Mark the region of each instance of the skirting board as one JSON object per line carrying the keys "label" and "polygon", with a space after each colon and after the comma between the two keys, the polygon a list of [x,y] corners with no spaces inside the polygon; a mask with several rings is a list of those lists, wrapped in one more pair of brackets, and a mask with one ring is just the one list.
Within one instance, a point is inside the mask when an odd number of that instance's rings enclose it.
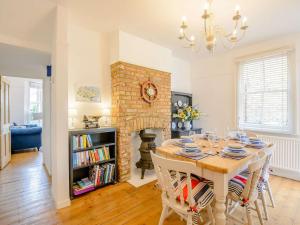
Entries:
{"label": "skirting board", "polygon": [[71,203],[70,199],[66,199],[66,200],[58,202],[55,201],[55,205],[56,209],[59,209],[67,207],[71,205]]}
{"label": "skirting board", "polygon": [[295,180],[300,181],[300,171],[291,170],[287,169],[280,168],[272,166],[270,166],[270,172],[273,176],[274,175],[287,178]]}

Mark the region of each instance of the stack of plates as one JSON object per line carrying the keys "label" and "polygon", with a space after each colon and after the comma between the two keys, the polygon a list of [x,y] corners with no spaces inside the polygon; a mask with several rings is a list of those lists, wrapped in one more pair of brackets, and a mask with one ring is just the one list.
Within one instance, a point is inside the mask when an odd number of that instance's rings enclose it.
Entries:
{"label": "stack of plates", "polygon": [[232,144],[227,147],[223,149],[222,153],[228,156],[233,157],[243,157],[247,155],[247,151],[244,149],[242,148],[244,147],[238,144]]}
{"label": "stack of plates", "polygon": [[185,147],[181,149],[180,154],[180,155],[193,157],[201,155],[201,151],[199,147],[196,144],[192,143],[187,143],[189,144],[185,144]]}
{"label": "stack of plates", "polygon": [[183,146],[184,148],[186,144],[189,144],[194,143],[192,139],[188,138],[181,138],[183,139],[179,139],[173,144],[175,145],[183,148]]}
{"label": "stack of plates", "polygon": [[261,139],[253,137],[250,137],[248,142],[247,143],[246,142],[247,146],[255,148],[260,148],[258,149],[263,148],[267,145],[261,140]]}

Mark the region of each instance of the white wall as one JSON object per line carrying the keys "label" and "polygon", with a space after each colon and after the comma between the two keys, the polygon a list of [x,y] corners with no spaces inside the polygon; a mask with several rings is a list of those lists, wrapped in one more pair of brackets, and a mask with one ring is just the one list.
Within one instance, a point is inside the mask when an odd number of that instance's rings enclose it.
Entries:
{"label": "white wall", "polygon": [[172,51],[169,49],[151,42],[135,36],[124,32],[119,30],[119,60],[122,61],[142,66],[163,71],[170,72],[172,64]]}
{"label": "white wall", "polygon": [[[69,69],[68,76],[68,83],[69,89],[68,94],[69,104],[69,108],[77,109],[77,116],[74,122],[75,127],[83,127],[81,122],[83,114],[92,115],[96,115],[100,113],[101,108],[106,107],[110,107],[111,103],[111,82],[110,65],[115,62],[122,61],[154,69],[171,72],[171,76],[172,90],[191,93],[191,74],[190,63],[182,59],[174,57],[171,50],[151,42],[121,31],[117,31],[110,33],[102,33],[84,28],[72,23],[70,19],[68,29],[68,65]],[[79,85],[91,85],[100,87],[101,97],[101,103],[92,103],[76,102],[75,97],[75,87]]]}
{"label": "white wall", "polygon": [[[68,52],[68,65],[69,69],[68,73],[69,79],[68,78],[69,94],[68,92],[69,100],[69,108],[75,108],[78,112],[78,117],[76,123],[77,126],[81,126],[80,119],[81,121],[84,114],[91,115],[99,114],[101,105],[110,105],[111,99],[111,95],[110,72],[108,60],[109,55],[108,52],[109,50],[108,45],[107,36],[98,32],[90,30],[70,24],[69,23],[68,32],[68,46],[69,44]],[[100,88],[101,96],[101,103],[92,103],[76,102],[75,97],[76,86],[85,85],[97,86]]]}
{"label": "white wall", "polygon": [[294,69],[297,81],[297,101],[294,102],[294,107],[298,110],[296,111],[297,117],[295,123],[298,127],[298,135],[299,133],[299,115],[300,77],[300,37],[299,33],[294,35],[288,36],[262,42],[241,48],[238,48],[224,54],[216,55],[201,59],[198,59],[192,62],[192,78],[193,102],[199,104],[201,110],[208,114],[196,122],[197,126],[203,127],[206,130],[212,130],[217,129],[217,133],[223,133],[226,127],[234,127],[236,124],[236,114],[235,110],[236,106],[236,99],[235,95],[236,89],[235,83],[236,83],[237,66],[235,62],[237,58],[287,46],[295,47],[295,67]]}
{"label": "white wall", "polygon": [[180,92],[191,93],[192,91],[191,69],[191,63],[182,59],[176,57],[172,57],[171,72],[171,90],[174,91]]}

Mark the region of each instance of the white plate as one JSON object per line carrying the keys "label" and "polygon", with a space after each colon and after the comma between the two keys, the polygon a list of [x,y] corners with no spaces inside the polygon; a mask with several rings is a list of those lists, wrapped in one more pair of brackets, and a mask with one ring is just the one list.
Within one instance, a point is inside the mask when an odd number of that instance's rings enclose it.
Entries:
{"label": "white plate", "polygon": [[247,151],[243,150],[245,151],[240,152],[236,153],[238,152],[232,152],[227,149],[225,149],[224,148],[223,153],[230,156],[235,156],[236,157],[241,156],[245,156],[247,153]]}

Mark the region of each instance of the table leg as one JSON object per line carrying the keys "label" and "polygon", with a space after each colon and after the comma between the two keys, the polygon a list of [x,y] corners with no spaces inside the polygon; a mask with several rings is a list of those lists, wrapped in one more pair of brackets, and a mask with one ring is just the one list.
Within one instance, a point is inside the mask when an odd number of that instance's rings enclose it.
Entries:
{"label": "table leg", "polygon": [[214,176],[214,190],[215,194],[216,202],[214,209],[214,210],[216,225],[225,225],[226,223],[226,217],[225,213],[226,207],[226,198],[228,191],[228,182],[227,175],[225,174],[216,173]]}

